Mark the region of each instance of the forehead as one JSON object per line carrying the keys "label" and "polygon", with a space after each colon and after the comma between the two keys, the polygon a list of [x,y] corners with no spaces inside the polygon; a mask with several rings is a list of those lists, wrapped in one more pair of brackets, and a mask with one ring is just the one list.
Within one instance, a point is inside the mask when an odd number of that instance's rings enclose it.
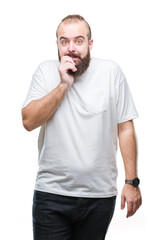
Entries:
{"label": "forehead", "polygon": [[86,38],[88,35],[88,29],[85,22],[83,21],[66,21],[62,23],[61,23],[58,29],[58,38],[62,37],[71,38],[78,36],[82,36]]}

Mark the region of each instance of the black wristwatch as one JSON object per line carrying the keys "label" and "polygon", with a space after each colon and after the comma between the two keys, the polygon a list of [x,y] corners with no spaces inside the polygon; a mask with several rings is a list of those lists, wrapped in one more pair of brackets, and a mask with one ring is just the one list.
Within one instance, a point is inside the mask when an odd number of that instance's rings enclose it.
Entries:
{"label": "black wristwatch", "polygon": [[130,184],[136,187],[138,187],[140,183],[140,179],[138,178],[134,178],[136,179],[130,180],[126,179],[125,182],[125,184]]}

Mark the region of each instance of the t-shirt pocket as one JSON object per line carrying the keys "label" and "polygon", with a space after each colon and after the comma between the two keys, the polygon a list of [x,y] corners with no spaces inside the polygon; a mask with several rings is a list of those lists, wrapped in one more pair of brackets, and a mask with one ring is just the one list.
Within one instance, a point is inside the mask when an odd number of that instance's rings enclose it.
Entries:
{"label": "t-shirt pocket", "polygon": [[84,95],[84,107],[86,111],[90,113],[97,114],[104,112],[107,110],[107,102],[106,93],[105,89],[90,89],[86,91]]}

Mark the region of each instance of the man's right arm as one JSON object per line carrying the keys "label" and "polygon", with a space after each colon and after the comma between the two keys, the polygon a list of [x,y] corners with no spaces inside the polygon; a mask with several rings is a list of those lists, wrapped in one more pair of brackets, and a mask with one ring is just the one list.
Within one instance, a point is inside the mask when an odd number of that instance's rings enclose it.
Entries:
{"label": "man's right arm", "polygon": [[68,87],[66,84],[62,83],[61,82],[58,86],[47,95],[41,99],[35,100],[30,103],[24,108],[22,110],[22,114],[23,124],[26,130],[31,131],[36,128],[42,125],[51,118],[51,117],[55,112],[59,106],[63,99],[66,94]]}
{"label": "man's right arm", "polygon": [[68,74],[68,70],[70,69],[75,72],[77,70],[74,62],[70,57],[66,56],[67,57],[62,57],[61,62],[59,68],[58,68],[61,80],[61,83],[47,95],[40,99],[34,100],[30,103],[24,108],[22,110],[22,116],[23,124],[26,130],[31,131],[36,128],[42,125],[49,120],[56,111],[59,106],[60,105],[68,90],[72,84],[74,80],[74,78]]}

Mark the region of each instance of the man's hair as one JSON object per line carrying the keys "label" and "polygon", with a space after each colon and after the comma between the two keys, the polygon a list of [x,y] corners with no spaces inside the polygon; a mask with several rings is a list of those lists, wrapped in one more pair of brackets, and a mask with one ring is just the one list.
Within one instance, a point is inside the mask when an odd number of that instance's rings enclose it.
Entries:
{"label": "man's hair", "polygon": [[78,21],[84,21],[85,22],[88,29],[88,40],[92,39],[91,38],[92,33],[91,35],[91,29],[89,24],[88,23],[82,16],[75,14],[73,15],[69,15],[62,19],[62,20],[58,27],[57,26],[56,36],[58,39],[58,30],[61,24],[66,21],[71,21],[69,22]]}

